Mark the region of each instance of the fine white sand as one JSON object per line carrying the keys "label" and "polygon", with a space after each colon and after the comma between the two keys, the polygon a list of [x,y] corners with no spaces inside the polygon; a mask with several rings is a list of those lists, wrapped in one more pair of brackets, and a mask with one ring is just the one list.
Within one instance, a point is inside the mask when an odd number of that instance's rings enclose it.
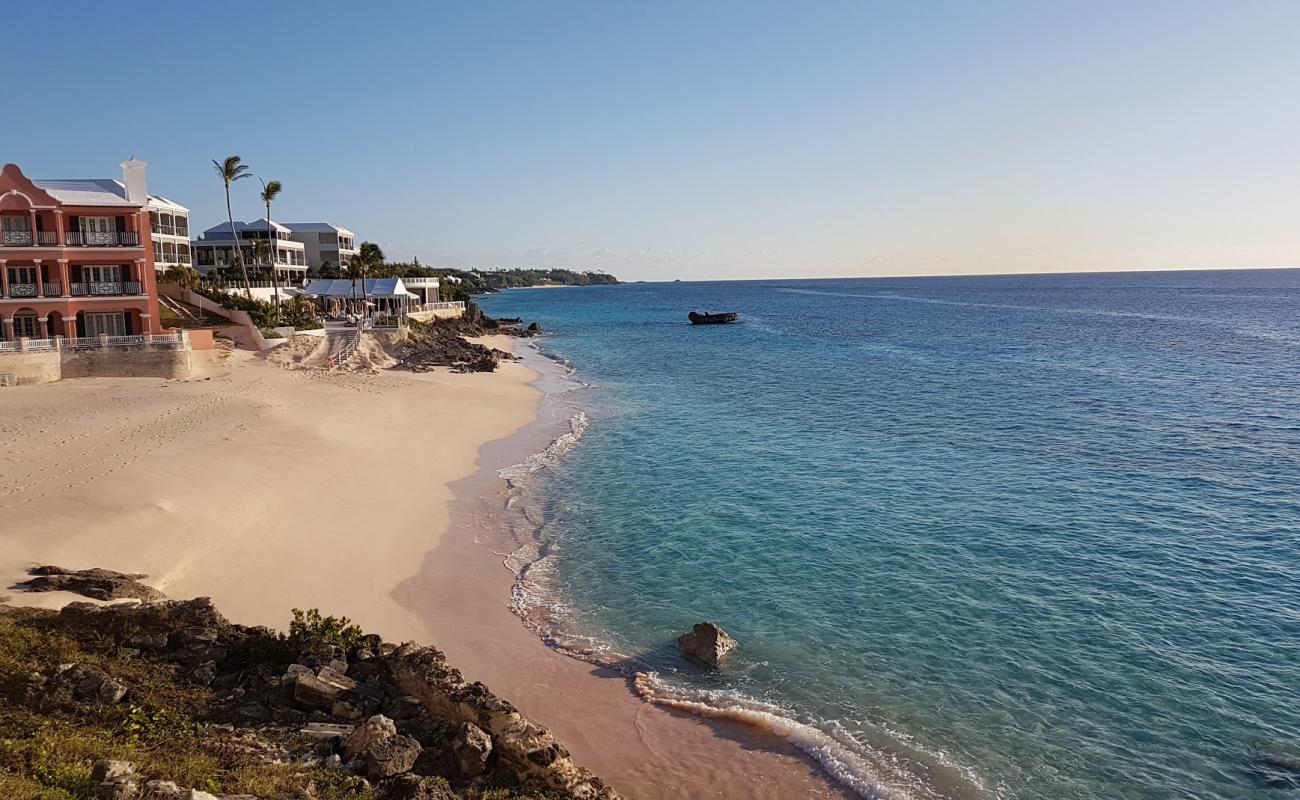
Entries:
{"label": "fine white sand", "polygon": [[535,374],[518,363],[506,363],[493,374],[343,374],[279,368],[239,352],[227,374],[193,383],[145,379],[82,379],[0,390],[0,430],[6,443],[0,455],[0,590],[29,605],[59,605],[78,598],[64,593],[24,594],[3,589],[22,579],[27,566],[52,563],[70,568],[101,567],[149,574],[148,582],[172,597],[211,596],[228,618],[243,623],[286,627],[290,608],[312,608],[349,617],[388,639],[429,639],[428,628],[391,598],[393,586],[416,571],[447,525],[450,483],[471,473],[481,444],[507,436],[533,419],[540,394],[528,385]]}

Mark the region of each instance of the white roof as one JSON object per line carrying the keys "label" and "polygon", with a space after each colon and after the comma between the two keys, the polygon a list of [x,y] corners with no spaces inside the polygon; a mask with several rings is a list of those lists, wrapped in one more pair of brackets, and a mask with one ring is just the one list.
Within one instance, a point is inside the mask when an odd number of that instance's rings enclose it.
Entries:
{"label": "white roof", "polygon": [[[204,230],[204,238],[229,240],[230,234],[230,222],[223,222]],[[252,222],[235,221],[234,225],[237,232],[252,231],[267,231],[267,220],[263,218]],[[280,223],[272,222],[274,229],[281,232],[292,233],[290,229]],[[296,242],[288,242],[292,245],[301,245]]]}
{"label": "white roof", "polygon": [[340,232],[352,235],[354,233],[350,230],[332,223],[324,222],[291,222],[285,224],[290,231],[295,232]]}
{"label": "white roof", "polygon": [[[308,280],[303,289],[303,293],[310,296],[343,298],[360,297],[362,293],[362,287],[359,280],[354,286],[352,279],[327,279],[316,278]],[[396,277],[365,279],[365,293],[371,297],[394,298],[406,296],[418,299],[418,295],[408,292],[401,279]]]}
{"label": "white roof", "polygon": [[149,207],[172,211],[183,211],[188,212],[189,208],[163,197],[154,195],[148,195],[148,204]]}
{"label": "white roof", "polygon": [[126,200],[125,187],[118,181],[111,179],[71,179],[69,180],[33,180],[32,184],[47,192],[62,204],[81,206],[134,206]]}

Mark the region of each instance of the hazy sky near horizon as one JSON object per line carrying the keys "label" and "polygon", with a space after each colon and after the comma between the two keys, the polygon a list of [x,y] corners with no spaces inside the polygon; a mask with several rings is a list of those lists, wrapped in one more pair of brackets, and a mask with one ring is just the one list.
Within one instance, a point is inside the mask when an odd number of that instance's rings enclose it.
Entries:
{"label": "hazy sky near horizon", "polygon": [[[720,2],[244,3],[106,6],[79,1],[12,4],[6,10],[8,82],[0,162],[16,161],[30,177],[111,177],[131,153],[149,161],[150,190],[190,206],[197,231],[225,220],[224,194],[209,160],[239,153],[258,175],[285,183],[276,219],[335,221],[382,245],[390,256],[449,266],[563,266],[604,269],[633,280],[1300,266],[1300,2]],[[254,180],[236,186],[236,218],[261,217]]]}

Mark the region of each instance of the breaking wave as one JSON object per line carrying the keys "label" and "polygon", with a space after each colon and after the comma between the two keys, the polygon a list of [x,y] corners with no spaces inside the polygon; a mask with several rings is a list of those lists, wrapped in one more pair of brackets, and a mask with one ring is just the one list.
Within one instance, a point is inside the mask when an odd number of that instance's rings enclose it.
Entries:
{"label": "breaking wave", "polygon": [[584,412],[578,411],[569,420],[569,430],[555,439],[542,451],[530,455],[521,462],[499,470],[497,475],[509,481],[516,481],[549,466],[554,465],[563,454],[579,441],[589,424],[587,416]]}

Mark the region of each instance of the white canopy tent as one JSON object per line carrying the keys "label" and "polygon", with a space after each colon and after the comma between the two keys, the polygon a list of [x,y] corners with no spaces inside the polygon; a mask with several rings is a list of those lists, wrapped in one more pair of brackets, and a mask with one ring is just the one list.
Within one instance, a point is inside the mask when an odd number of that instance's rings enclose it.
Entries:
{"label": "white canopy tent", "polygon": [[364,281],[349,279],[309,279],[303,288],[303,294],[318,301],[330,312],[368,316],[372,309],[376,314],[404,317],[412,305],[418,303],[419,296],[407,290],[399,277],[371,278]]}

